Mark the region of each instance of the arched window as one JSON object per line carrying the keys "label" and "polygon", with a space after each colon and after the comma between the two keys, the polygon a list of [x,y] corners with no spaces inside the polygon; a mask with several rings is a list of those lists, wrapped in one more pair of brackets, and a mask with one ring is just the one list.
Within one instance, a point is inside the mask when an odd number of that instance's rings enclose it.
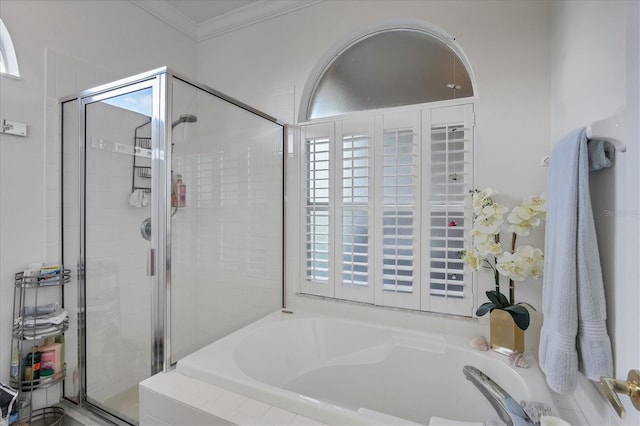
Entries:
{"label": "arched window", "polygon": [[404,28],[384,28],[370,32],[354,40],[330,56],[327,62],[319,64],[309,80],[302,100],[300,117],[303,121],[353,112],[469,97],[475,96],[469,64],[454,39],[436,28],[408,27]]}
{"label": "arched window", "polygon": [[460,259],[471,212],[466,206],[469,192],[473,187],[475,104],[474,80],[466,57],[453,38],[430,26],[395,26],[371,31],[328,53],[311,74],[302,97],[300,113],[300,169],[303,174],[300,238],[302,245],[300,293],[386,306],[469,316],[473,315],[473,276]]}
{"label": "arched window", "polygon": [[20,76],[18,64],[13,43],[8,31],[3,21],[0,18],[0,73],[16,77]]}

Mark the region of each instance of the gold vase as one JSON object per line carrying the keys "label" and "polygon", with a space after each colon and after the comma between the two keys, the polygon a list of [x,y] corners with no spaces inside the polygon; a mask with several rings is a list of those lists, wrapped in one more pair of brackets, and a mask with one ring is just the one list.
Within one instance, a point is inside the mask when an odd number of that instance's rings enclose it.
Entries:
{"label": "gold vase", "polygon": [[511,315],[506,311],[499,309],[493,309],[490,313],[490,346],[492,350],[507,356],[514,352],[519,352],[524,353],[524,331],[516,325]]}

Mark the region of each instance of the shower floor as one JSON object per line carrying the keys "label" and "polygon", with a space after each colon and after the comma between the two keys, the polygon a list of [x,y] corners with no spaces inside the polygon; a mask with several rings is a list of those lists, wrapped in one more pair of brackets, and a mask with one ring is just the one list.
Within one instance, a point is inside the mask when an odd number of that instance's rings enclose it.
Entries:
{"label": "shower floor", "polygon": [[104,401],[104,405],[109,408],[123,414],[125,416],[137,422],[139,419],[139,398],[138,385],[136,384],[130,388]]}

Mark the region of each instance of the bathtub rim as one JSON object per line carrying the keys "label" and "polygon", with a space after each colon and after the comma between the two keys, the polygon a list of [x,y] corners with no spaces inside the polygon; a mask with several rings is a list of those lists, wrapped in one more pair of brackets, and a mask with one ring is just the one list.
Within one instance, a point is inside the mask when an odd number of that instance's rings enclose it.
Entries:
{"label": "bathtub rim", "polygon": [[[319,320],[337,320],[360,326],[380,328],[397,334],[442,340],[444,345],[457,347],[487,357],[492,362],[496,362],[511,370],[520,377],[529,389],[527,393],[533,398],[530,402],[542,402],[551,408],[556,414],[558,410],[536,361],[527,356],[531,368],[523,369],[510,365],[507,357],[492,351],[482,352],[469,349],[469,339],[458,336],[448,336],[441,333],[419,331],[412,328],[405,328],[336,315],[305,310],[279,309],[179,360],[175,369],[180,374],[206,382],[246,396],[253,399],[311,418],[322,419],[324,423],[349,424],[379,424],[375,417],[368,416],[353,410],[263,382],[247,374],[235,363],[233,351],[246,337],[264,327],[268,327],[280,321]],[[203,371],[199,366],[208,360],[217,365],[217,371]],[[412,421],[402,418],[396,418],[406,424]],[[214,359],[207,358],[213,354]]]}

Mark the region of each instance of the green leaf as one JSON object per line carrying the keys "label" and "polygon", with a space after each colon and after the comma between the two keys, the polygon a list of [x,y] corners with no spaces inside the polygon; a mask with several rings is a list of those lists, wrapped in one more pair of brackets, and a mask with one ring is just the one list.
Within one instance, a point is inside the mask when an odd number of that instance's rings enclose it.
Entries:
{"label": "green leaf", "polygon": [[504,310],[508,312],[512,317],[514,321],[519,328],[523,330],[527,329],[530,323],[530,318],[529,313],[525,307],[520,305],[515,305],[504,308]]}
{"label": "green leaf", "polygon": [[510,304],[507,298],[501,293],[494,290],[492,291],[487,291],[486,294],[489,300],[494,304],[496,308],[503,309],[508,306],[510,305]]}
{"label": "green leaf", "polygon": [[482,316],[494,309],[495,309],[495,305],[491,302],[486,302],[479,306],[476,312],[477,317],[478,316]]}

